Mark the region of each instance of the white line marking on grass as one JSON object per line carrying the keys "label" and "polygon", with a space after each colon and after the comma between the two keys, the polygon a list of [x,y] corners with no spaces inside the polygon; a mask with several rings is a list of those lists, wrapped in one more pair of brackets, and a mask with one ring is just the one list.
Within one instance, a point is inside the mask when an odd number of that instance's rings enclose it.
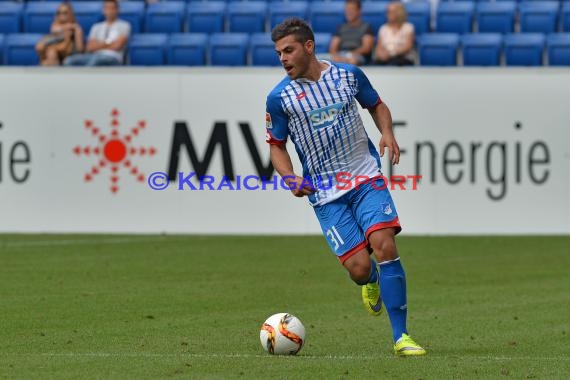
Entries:
{"label": "white line marking on grass", "polygon": [[[81,353],[71,352],[69,353],[32,353],[28,354],[6,353],[0,353],[0,356],[33,356],[56,357],[73,357],[130,358],[173,357],[192,358],[215,359],[231,359],[268,358],[277,357],[267,354],[252,354],[230,353],[225,354],[209,353],[120,353],[98,352],[85,352]],[[502,356],[480,355],[446,355],[428,354],[426,358],[450,360],[478,360],[505,361],[522,360],[531,362],[536,361],[570,361],[570,357],[564,356],[549,357],[541,356]],[[305,355],[301,354],[294,356],[276,356],[283,358],[297,358],[291,360],[301,360],[305,359],[314,360],[355,360],[362,359],[366,360],[389,359],[401,359],[393,355]]]}

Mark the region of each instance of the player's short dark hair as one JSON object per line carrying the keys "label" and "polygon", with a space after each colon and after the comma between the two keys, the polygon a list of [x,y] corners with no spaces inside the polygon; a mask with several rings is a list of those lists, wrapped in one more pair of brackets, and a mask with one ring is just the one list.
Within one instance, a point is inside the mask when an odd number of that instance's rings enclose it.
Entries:
{"label": "player's short dark hair", "polygon": [[345,4],[352,4],[356,5],[358,9],[361,9],[362,5],[361,0],[345,0]]}
{"label": "player's short dark hair", "polygon": [[299,18],[288,18],[274,28],[271,33],[272,42],[276,42],[281,39],[285,37],[290,35],[294,35],[295,39],[299,42],[303,44],[309,40],[315,41],[314,34],[312,30],[308,24],[303,20]]}

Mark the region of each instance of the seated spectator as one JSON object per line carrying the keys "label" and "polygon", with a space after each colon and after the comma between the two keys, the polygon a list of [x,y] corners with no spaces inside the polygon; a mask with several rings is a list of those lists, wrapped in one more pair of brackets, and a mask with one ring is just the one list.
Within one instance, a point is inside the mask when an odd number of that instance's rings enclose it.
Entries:
{"label": "seated spectator", "polygon": [[119,5],[117,0],[104,0],[103,7],[103,12],[105,21],[97,23],[91,28],[88,39],[87,45],[86,54],[79,54],[68,57],[63,63],[68,66],[104,66],[121,65],[124,61],[125,48],[129,37],[131,28],[128,22],[118,19]]}
{"label": "seated spectator", "polygon": [[36,50],[39,56],[41,65],[46,66],[56,66],[61,64],[65,58],[72,54],[78,53],[82,52],[84,48],[83,33],[81,26],[77,24],[73,10],[70,4],[66,3],[62,3],[58,8],[56,15],[50,29],[50,33],[40,40],[36,46]]}
{"label": "seated spectator", "polygon": [[339,26],[331,41],[329,49],[330,59],[336,62],[350,63],[356,65],[362,65],[369,62],[374,45],[374,32],[371,26],[367,23],[362,21],[361,14],[361,0],[346,0],[345,5],[345,13],[346,23]]}
{"label": "seated spectator", "polygon": [[375,59],[377,63],[384,65],[391,65],[402,66],[414,64],[414,53],[415,33],[413,24],[407,22],[407,14],[404,5],[399,2],[393,2],[388,5],[387,12],[387,22],[379,29],[377,45],[375,51]]}

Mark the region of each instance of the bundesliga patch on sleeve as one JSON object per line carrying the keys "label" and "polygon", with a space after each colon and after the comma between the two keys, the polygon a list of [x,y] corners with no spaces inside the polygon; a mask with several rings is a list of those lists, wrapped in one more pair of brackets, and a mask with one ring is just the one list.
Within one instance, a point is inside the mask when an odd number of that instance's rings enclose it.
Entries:
{"label": "bundesliga patch on sleeve", "polygon": [[266,114],[265,118],[266,122],[266,128],[268,129],[272,129],[272,123],[270,114],[267,111]]}

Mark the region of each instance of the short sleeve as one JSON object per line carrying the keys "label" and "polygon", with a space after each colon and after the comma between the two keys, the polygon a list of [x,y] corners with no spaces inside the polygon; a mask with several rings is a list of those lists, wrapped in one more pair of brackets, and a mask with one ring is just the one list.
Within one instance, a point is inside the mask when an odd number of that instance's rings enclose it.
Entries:
{"label": "short sleeve", "polygon": [[99,23],[95,24],[91,27],[88,38],[89,40],[93,39],[98,40],[98,31],[100,27]]}
{"label": "short sleeve", "polygon": [[370,35],[374,37],[375,35],[374,31],[371,25],[369,24],[367,24],[367,27],[365,31],[365,35]]}
{"label": "short sleeve", "polygon": [[270,144],[282,144],[286,142],[288,134],[288,116],[283,109],[280,97],[273,94],[270,94],[267,99],[266,104],[266,142]]}
{"label": "short sleeve", "polygon": [[355,96],[362,108],[370,108],[376,106],[382,102],[380,97],[376,90],[372,86],[369,80],[362,70],[356,66],[353,66],[352,71],[356,78],[357,82],[357,92]]}
{"label": "short sleeve", "polygon": [[125,36],[129,37],[131,33],[131,27],[130,23],[124,21],[122,29],[122,33],[121,34]]}

